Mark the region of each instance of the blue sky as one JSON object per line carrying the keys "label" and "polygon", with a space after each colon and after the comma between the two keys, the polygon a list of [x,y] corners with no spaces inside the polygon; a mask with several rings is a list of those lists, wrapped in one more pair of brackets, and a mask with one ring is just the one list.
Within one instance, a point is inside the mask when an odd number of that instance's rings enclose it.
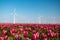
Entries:
{"label": "blue sky", "polygon": [[39,16],[49,17],[53,16],[58,17],[60,18],[60,0],[0,0],[0,22],[7,22],[5,23],[9,22],[13,22],[13,15],[10,14],[12,14],[14,9],[16,8],[16,22],[20,22],[18,23],[23,22],[25,22],[26,19],[26,22],[30,20],[37,21],[35,22],[39,21],[37,20]]}

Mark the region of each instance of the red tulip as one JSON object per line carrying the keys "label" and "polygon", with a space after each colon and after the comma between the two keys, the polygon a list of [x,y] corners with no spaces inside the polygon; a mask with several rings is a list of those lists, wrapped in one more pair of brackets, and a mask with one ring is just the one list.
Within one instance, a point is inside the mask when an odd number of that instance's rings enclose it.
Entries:
{"label": "red tulip", "polygon": [[55,37],[59,37],[59,33],[55,33],[54,36]]}
{"label": "red tulip", "polygon": [[24,27],[19,25],[19,26],[17,27],[22,28]]}
{"label": "red tulip", "polygon": [[11,33],[16,33],[18,31],[15,29],[10,30],[13,32]]}
{"label": "red tulip", "polygon": [[48,36],[46,34],[42,33],[42,38],[46,38]]}
{"label": "red tulip", "polygon": [[4,23],[3,28],[9,28],[10,26],[10,24],[5,24]]}
{"label": "red tulip", "polygon": [[17,38],[21,36],[17,35],[15,37]]}
{"label": "red tulip", "polygon": [[37,40],[36,34],[32,34],[32,40]]}
{"label": "red tulip", "polygon": [[22,28],[21,27],[20,32],[23,32],[25,30]]}
{"label": "red tulip", "polygon": [[5,35],[4,40],[8,40],[8,36],[6,36]]}
{"label": "red tulip", "polygon": [[31,28],[27,28],[24,30],[31,31]]}
{"label": "red tulip", "polygon": [[23,34],[24,37],[28,37],[28,32],[26,31],[24,31]]}
{"label": "red tulip", "polygon": [[28,38],[24,39],[27,40],[31,40]]}
{"label": "red tulip", "polygon": [[36,36],[38,39],[39,37],[39,33],[37,31]]}
{"label": "red tulip", "polygon": [[16,37],[16,40],[21,40],[19,35],[14,36]]}
{"label": "red tulip", "polygon": [[54,32],[50,33],[50,36],[53,37],[54,37]]}
{"label": "red tulip", "polygon": [[36,33],[36,30],[33,30],[33,33]]}
{"label": "red tulip", "polygon": [[52,33],[52,30],[48,30],[48,33]]}
{"label": "red tulip", "polygon": [[47,38],[44,38],[44,40],[47,40]]}
{"label": "red tulip", "polygon": [[3,30],[2,34],[7,34],[7,30]]}
{"label": "red tulip", "polygon": [[0,37],[0,40],[4,40],[4,38],[2,37]]}
{"label": "red tulip", "polygon": [[42,31],[44,28],[44,26],[40,25],[42,26],[39,26]]}
{"label": "red tulip", "polygon": [[60,26],[56,25],[55,28],[57,30],[58,30]]}
{"label": "red tulip", "polygon": [[48,38],[50,35],[50,33],[47,33]]}
{"label": "red tulip", "polygon": [[2,32],[2,36],[5,36],[3,35],[7,34],[7,30],[3,30]]}
{"label": "red tulip", "polygon": [[11,33],[11,36],[14,37],[16,35],[13,33]]}
{"label": "red tulip", "polygon": [[17,34],[18,34],[19,36],[20,32],[19,30]]}

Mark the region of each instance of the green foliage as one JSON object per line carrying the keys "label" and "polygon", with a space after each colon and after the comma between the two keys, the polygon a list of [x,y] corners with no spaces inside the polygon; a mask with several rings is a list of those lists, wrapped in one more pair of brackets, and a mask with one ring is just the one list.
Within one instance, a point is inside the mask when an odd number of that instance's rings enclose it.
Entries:
{"label": "green foliage", "polygon": [[0,37],[2,33],[2,29],[0,29]]}
{"label": "green foliage", "polygon": [[32,38],[32,33],[28,31],[28,37],[31,38]]}

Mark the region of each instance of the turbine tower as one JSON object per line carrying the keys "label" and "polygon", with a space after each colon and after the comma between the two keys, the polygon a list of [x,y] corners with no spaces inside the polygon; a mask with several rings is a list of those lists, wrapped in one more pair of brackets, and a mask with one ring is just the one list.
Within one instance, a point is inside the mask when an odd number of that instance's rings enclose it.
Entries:
{"label": "turbine tower", "polygon": [[52,23],[55,24],[56,22],[56,17],[54,16],[50,17],[52,18]]}
{"label": "turbine tower", "polygon": [[38,22],[40,25],[41,21],[41,17],[38,17]]}
{"label": "turbine tower", "polygon": [[13,22],[15,25],[16,21],[16,11],[15,13],[16,9],[14,9],[13,14]]}
{"label": "turbine tower", "polygon": [[42,22],[42,20],[43,16],[39,16],[38,19],[38,23],[41,24]]}
{"label": "turbine tower", "polygon": [[54,15],[53,20],[54,25],[56,22],[56,17]]}

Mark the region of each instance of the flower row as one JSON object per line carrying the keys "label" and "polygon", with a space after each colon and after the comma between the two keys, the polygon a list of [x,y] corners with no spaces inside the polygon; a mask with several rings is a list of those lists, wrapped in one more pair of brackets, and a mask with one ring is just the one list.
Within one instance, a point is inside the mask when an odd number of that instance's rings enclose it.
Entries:
{"label": "flower row", "polygon": [[60,28],[60,25],[58,24],[0,24],[0,40],[59,40],[60,38],[60,30],[59,32]]}

